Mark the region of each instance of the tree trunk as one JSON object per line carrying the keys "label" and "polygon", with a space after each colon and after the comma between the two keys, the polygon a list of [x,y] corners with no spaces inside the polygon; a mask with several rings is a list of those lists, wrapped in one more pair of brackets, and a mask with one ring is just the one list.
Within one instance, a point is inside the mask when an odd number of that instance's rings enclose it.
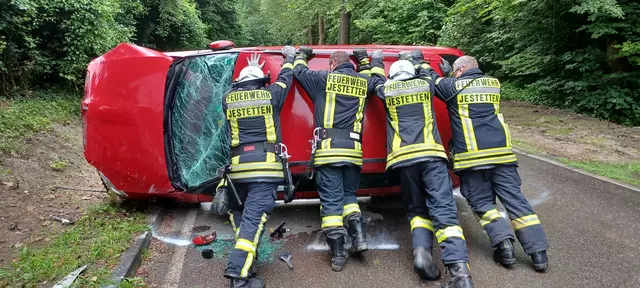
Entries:
{"label": "tree trunk", "polygon": [[313,33],[312,29],[313,31],[313,26],[312,26],[307,29],[307,41],[308,45],[313,45]]}
{"label": "tree trunk", "polygon": [[345,0],[342,5],[341,7],[340,18],[339,39],[338,44],[346,45],[349,44],[350,32],[350,26],[351,14],[350,12],[346,10],[346,0]]}
{"label": "tree trunk", "polygon": [[318,18],[318,44],[321,45],[325,45],[325,27],[324,22],[323,15],[319,15]]}

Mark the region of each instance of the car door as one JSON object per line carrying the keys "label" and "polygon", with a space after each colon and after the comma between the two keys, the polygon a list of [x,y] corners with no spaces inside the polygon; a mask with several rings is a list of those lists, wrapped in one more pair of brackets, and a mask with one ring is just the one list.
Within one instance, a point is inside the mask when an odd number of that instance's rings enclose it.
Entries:
{"label": "car door", "polygon": [[173,59],[163,53],[130,44],[121,44],[90,63],[87,72],[84,97],[82,101],[82,113],[85,159],[98,170],[105,184],[134,198],[147,198],[154,194],[162,194],[173,190],[166,168],[163,136],[163,96],[167,72]]}

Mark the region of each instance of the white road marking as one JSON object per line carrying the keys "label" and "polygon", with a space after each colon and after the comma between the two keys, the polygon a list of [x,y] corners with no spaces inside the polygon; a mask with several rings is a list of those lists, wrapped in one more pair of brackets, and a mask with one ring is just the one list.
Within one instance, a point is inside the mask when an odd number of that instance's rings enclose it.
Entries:
{"label": "white road marking", "polygon": [[[165,279],[163,287],[170,288],[175,288],[179,287],[180,280],[185,258],[187,250],[190,246],[188,245],[181,246],[177,246],[173,254],[173,258],[169,267],[169,270]],[[190,209],[185,218],[184,224],[180,233],[180,238],[186,238],[191,236],[192,231],[196,218],[199,209]]]}

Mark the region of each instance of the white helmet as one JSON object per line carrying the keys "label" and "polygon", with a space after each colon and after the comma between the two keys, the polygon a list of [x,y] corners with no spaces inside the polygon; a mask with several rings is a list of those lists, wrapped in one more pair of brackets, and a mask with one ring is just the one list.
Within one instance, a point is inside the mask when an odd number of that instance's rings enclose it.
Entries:
{"label": "white helmet", "polygon": [[237,77],[236,82],[241,82],[258,79],[261,79],[265,77],[264,73],[261,68],[254,66],[248,66],[244,68],[243,68],[240,73],[238,79]]}
{"label": "white helmet", "polygon": [[389,71],[389,77],[393,80],[402,80],[410,78],[415,76],[415,69],[413,65],[410,61],[406,60],[398,60],[391,65]]}

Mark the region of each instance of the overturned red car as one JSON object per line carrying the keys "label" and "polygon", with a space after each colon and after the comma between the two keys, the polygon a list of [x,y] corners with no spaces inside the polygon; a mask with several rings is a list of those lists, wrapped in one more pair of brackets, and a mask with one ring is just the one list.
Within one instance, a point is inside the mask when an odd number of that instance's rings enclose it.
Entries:
{"label": "overturned red car", "polygon": [[[257,52],[265,63],[263,70],[269,72],[274,82],[284,58],[279,53],[281,47],[234,48],[230,41],[219,41],[211,44],[209,50],[163,53],[131,44],[121,44],[88,64],[82,109],[84,152],[86,160],[96,168],[107,189],[119,196],[134,199],[145,199],[153,197],[165,197],[188,203],[211,202],[220,177],[217,171],[226,164],[228,156],[225,152],[224,121],[221,104],[221,99],[251,55]],[[282,142],[288,146],[289,160],[297,199],[317,198],[315,182],[306,178],[305,172],[311,152],[310,141],[313,129],[313,103],[295,80],[281,113]],[[382,196],[399,193],[399,188],[393,178],[385,174],[386,150],[385,143],[386,129],[384,104],[375,97],[369,97],[364,119],[362,176],[357,196]],[[442,58],[451,62],[464,54],[457,49],[441,47],[377,45],[348,45],[344,46],[312,46],[316,55],[309,63],[310,70],[328,69],[329,54],[339,50],[351,53],[354,48],[366,48],[369,52],[379,49],[383,50],[386,70],[396,60],[399,52],[421,49],[427,60],[436,70]],[[447,144],[451,136],[448,115],[444,103],[435,99],[436,117],[443,142]],[[459,185],[457,178],[452,174],[455,188]]]}

